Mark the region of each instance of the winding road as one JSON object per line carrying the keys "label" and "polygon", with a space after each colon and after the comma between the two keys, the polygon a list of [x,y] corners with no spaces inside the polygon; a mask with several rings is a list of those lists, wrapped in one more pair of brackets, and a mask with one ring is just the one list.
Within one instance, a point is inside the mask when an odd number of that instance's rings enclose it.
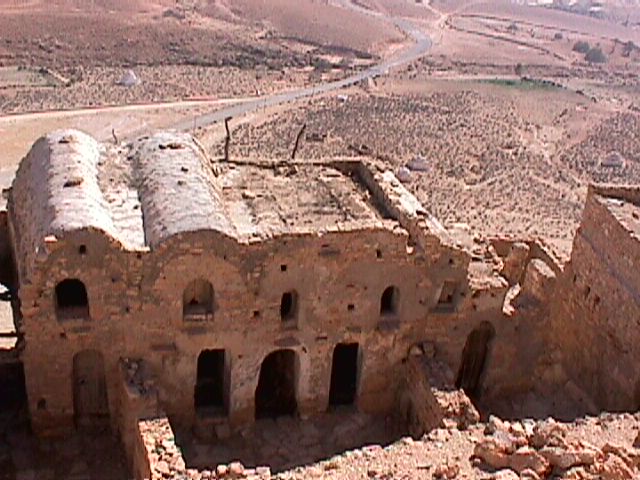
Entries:
{"label": "winding road", "polygon": [[404,18],[387,16],[380,12],[369,10],[353,4],[350,0],[335,0],[333,3],[339,6],[382,19],[393,24],[411,38],[414,42],[412,46],[365,70],[340,80],[315,85],[291,91],[260,97],[188,119],[174,124],[170,127],[180,131],[191,131],[194,126],[205,127],[221,121],[228,117],[237,117],[253,112],[262,108],[271,107],[352,86],[364,80],[377,77],[386,74],[389,69],[412,62],[427,53],[432,45],[431,38],[410,21]]}

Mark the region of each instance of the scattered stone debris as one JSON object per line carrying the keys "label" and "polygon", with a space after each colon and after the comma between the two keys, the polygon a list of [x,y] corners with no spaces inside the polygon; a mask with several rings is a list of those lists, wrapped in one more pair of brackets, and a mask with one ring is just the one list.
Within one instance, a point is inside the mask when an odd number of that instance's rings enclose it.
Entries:
{"label": "scattered stone debris", "polygon": [[[640,452],[636,448],[606,443],[600,448],[587,441],[568,438],[569,426],[557,422],[551,418],[538,422],[529,421],[515,422],[504,421],[491,416],[485,428],[486,436],[477,443],[474,449],[474,457],[478,458],[487,467],[501,471],[494,478],[552,478],[595,480],[607,479],[622,480],[637,478],[640,461]],[[513,476],[509,471],[519,475]]]}

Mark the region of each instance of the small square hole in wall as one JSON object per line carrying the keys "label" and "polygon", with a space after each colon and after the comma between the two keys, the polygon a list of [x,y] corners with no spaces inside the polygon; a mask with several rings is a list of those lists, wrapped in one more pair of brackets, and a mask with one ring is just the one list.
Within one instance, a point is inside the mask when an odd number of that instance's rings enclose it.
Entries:
{"label": "small square hole in wall", "polygon": [[85,255],[87,253],[87,249],[86,245],[80,245],[78,249],[79,254],[81,255]]}
{"label": "small square hole in wall", "polygon": [[353,304],[348,304],[347,309],[349,311],[354,311],[355,309],[355,305]]}
{"label": "small square hole in wall", "polygon": [[376,258],[381,259],[382,257],[382,251],[380,249],[376,249]]}
{"label": "small square hole in wall", "polygon": [[253,312],[253,316],[254,318],[258,318],[262,315],[261,314],[259,310],[254,310]]}
{"label": "small square hole in wall", "polygon": [[287,266],[286,264],[282,264],[280,267],[280,269],[282,272],[286,272],[287,270]]}

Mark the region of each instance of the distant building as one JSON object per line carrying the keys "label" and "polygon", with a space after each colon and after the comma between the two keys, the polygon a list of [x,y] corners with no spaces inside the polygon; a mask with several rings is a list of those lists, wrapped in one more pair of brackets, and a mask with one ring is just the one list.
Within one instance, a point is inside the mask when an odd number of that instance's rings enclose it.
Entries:
{"label": "distant building", "polygon": [[619,152],[615,151],[610,153],[603,159],[601,161],[600,166],[605,167],[620,168],[625,166],[625,159]]}

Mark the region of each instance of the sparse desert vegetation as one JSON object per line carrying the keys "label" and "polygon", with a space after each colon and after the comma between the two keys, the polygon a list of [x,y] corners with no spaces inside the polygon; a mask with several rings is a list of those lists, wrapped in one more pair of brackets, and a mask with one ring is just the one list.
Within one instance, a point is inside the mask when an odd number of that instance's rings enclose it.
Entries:
{"label": "sparse desert vegetation", "polygon": [[[17,162],[44,129],[77,127],[116,147],[157,127],[190,130],[212,158],[212,174],[237,181],[239,209],[245,200],[285,202],[267,183],[249,189],[232,164],[219,165],[225,156],[225,117],[230,117],[229,159],[248,169],[270,169],[284,185],[300,166],[287,165],[297,144],[296,161],[315,162],[341,157],[369,157],[380,171],[392,170],[410,192],[450,231],[471,243],[472,261],[493,268],[505,259],[483,243],[483,237],[508,237],[521,240],[540,239],[566,268],[589,183],[640,184],[640,10],[637,1],[605,1],[594,10],[533,6],[507,0],[118,0],[0,0],[0,144],[3,148],[0,184],[8,186]],[[528,398],[520,405],[510,400],[482,409],[482,422],[465,429],[447,423],[417,441],[406,436],[388,446],[372,445],[311,464],[329,453],[349,433],[364,429],[358,414],[321,430],[305,418],[295,433],[286,422],[274,422],[262,432],[243,431],[229,440],[249,457],[272,458],[282,472],[277,478],[393,479],[520,479],[551,478],[633,479],[640,465],[639,415],[633,414],[587,416],[562,424],[521,418],[505,424],[488,413],[511,413],[540,399]],[[112,439],[82,453],[81,437],[54,445],[33,440],[23,419],[0,417],[0,480],[17,480],[16,471],[27,472],[23,478],[90,478],[124,480],[126,465]],[[324,84],[363,71],[412,48],[414,39],[406,25],[428,34],[433,44],[421,58],[387,68],[339,91],[320,91]],[[546,451],[543,474],[496,472],[479,461],[498,444],[503,456],[517,457],[516,446],[536,460]],[[193,442],[189,454],[207,468],[214,451],[227,461],[232,452],[223,441],[214,447]],[[311,95],[266,105],[270,97],[309,88]],[[285,225],[295,220],[266,206],[263,214]],[[535,435],[548,427],[553,432],[548,445],[535,445]],[[569,452],[592,462],[562,468]],[[247,478],[271,478],[271,472],[246,469]],[[118,84],[130,69],[139,81],[128,86]],[[225,469],[207,473],[198,478],[230,478]],[[504,306],[520,291],[511,282]],[[555,279],[555,273],[542,268],[532,274]],[[248,435],[259,439],[259,450],[245,443]],[[583,296],[604,303],[588,286]],[[177,343],[157,347],[172,352],[182,347]],[[511,324],[516,332],[524,322],[516,315]],[[21,431],[15,436],[3,428],[4,422]],[[384,418],[376,428],[398,427]],[[350,313],[362,307],[354,303],[344,309]],[[503,283],[482,285],[502,291]],[[252,319],[264,321],[257,308]],[[217,120],[195,122],[217,114]],[[272,162],[259,167],[244,164]]]}

